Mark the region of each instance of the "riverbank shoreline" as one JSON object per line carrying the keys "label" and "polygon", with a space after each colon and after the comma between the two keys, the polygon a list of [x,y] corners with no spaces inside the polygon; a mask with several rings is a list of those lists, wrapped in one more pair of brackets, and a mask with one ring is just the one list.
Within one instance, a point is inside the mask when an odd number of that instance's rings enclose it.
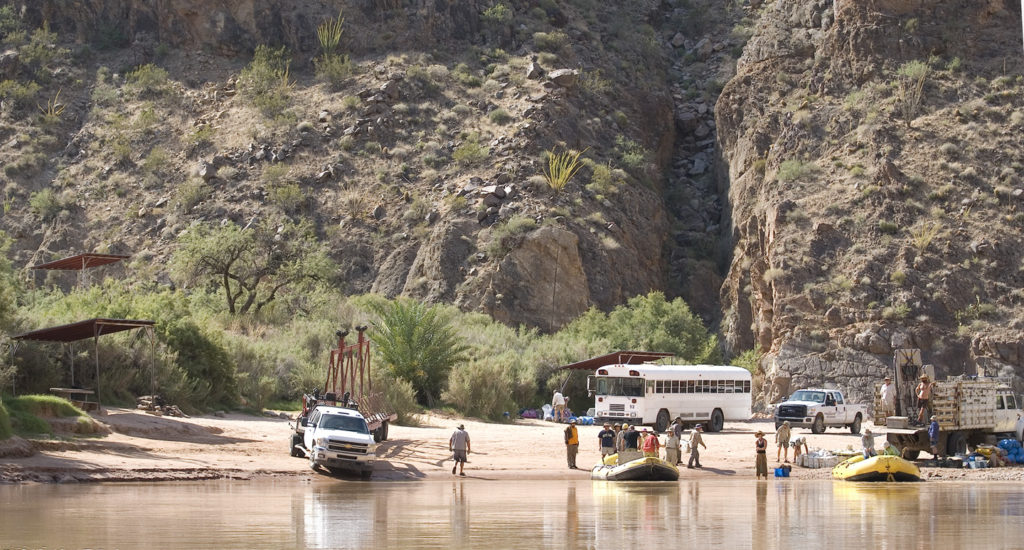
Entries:
{"label": "riverbank shoreline", "polygon": [[[30,446],[32,456],[0,458],[0,483],[148,482],[295,478],[315,480],[356,480],[357,476],[332,477],[312,472],[307,459],[292,457],[287,453],[291,430],[288,419],[233,414],[188,418],[155,417],[136,410],[111,408],[93,418],[108,428],[111,434],[101,437],[74,437],[0,442],[0,446]],[[453,463],[448,446],[449,436],[461,422],[470,434],[472,451],[465,469],[467,480],[556,480],[589,479],[590,469],[600,459],[597,436],[601,426],[578,426],[581,441],[577,463],[580,469],[568,469],[563,436],[564,425],[536,420],[520,420],[510,423],[491,423],[426,413],[419,416],[419,426],[391,426],[389,440],[379,445],[374,481],[404,481],[451,480]],[[768,419],[727,423],[723,432],[704,434],[707,449],[701,449],[702,469],[688,469],[682,464],[680,480],[723,478],[754,478],[754,432],[764,430],[769,441],[769,468],[776,467],[773,423]],[[925,481],[1024,481],[1024,466],[972,470],[929,467],[924,459],[918,462]],[[860,436],[834,430],[816,436],[805,430],[794,430],[796,436],[806,436],[810,447],[834,450],[859,449]],[[811,469],[793,466],[790,478],[768,480],[772,482],[831,479],[831,468]],[[884,440],[884,427],[871,427],[879,441]]]}

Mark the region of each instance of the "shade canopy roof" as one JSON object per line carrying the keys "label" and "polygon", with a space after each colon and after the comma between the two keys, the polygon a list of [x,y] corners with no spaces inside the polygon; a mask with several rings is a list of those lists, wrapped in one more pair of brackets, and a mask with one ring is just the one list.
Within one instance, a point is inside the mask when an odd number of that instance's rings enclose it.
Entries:
{"label": "shade canopy roof", "polygon": [[672,357],[675,354],[668,352],[626,351],[619,351],[595,357],[560,367],[560,369],[585,370],[595,370],[603,366],[619,364],[640,364],[668,357]]}
{"label": "shade canopy roof", "polygon": [[11,339],[56,342],[70,342],[133,329],[154,326],[156,321],[146,320],[137,320],[96,318],[74,323],[41,329],[14,336]]}
{"label": "shade canopy roof", "polygon": [[121,261],[131,257],[126,255],[86,253],[68,257],[50,262],[31,266],[31,269],[70,270],[81,270],[100,266]]}

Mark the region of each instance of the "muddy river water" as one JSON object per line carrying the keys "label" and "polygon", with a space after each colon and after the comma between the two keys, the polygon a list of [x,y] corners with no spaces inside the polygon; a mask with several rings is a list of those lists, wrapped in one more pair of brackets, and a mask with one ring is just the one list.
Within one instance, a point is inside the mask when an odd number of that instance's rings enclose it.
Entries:
{"label": "muddy river water", "polygon": [[706,480],[676,483],[615,483],[583,481],[490,481],[473,479],[414,483],[337,481],[324,478],[312,481],[288,480],[158,483],[0,486],[0,548],[235,548],[258,549],[313,548],[489,548],[725,548],[784,549],[847,548],[851,549],[1024,548],[1024,485],[1017,483],[971,483],[860,484],[823,481],[771,480]]}

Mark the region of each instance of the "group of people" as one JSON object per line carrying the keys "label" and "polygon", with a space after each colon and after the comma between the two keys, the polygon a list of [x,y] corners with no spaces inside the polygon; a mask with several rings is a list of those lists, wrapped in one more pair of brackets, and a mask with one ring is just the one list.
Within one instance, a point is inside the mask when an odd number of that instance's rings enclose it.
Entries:
{"label": "group of people", "polygon": [[[598,434],[599,446],[602,459],[610,455],[632,451],[642,452],[645,457],[658,457],[662,448],[664,448],[664,460],[673,464],[681,464],[680,449],[684,429],[681,417],[676,419],[667,431],[665,444],[663,446],[657,433],[643,426],[639,432],[634,425],[605,422],[602,429]],[[699,456],[699,447],[707,448],[701,435],[703,428],[699,423],[690,433],[688,444],[690,452],[688,468],[701,468]],[[570,431],[575,438],[578,449],[578,437],[575,426],[575,422],[571,421],[566,431],[567,456],[571,457],[568,464],[571,469],[575,468],[575,449],[570,448]]]}
{"label": "group of people", "polygon": [[[929,379],[928,375],[922,374],[918,383],[914,390],[914,394],[917,400],[917,412],[916,423],[919,425],[924,425],[925,418],[929,416],[932,393],[935,383]],[[883,383],[880,389],[880,409],[878,412],[878,416],[885,418],[896,413],[896,391],[890,376],[885,376]]]}

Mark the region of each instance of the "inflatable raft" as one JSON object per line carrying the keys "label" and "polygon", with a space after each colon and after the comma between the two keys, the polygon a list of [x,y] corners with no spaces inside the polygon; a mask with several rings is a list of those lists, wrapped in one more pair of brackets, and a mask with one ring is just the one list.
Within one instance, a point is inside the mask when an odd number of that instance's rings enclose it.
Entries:
{"label": "inflatable raft", "polygon": [[833,478],[838,480],[853,481],[920,481],[920,470],[915,464],[900,457],[888,455],[879,455],[866,459],[861,455],[857,455],[838,464],[832,471]]}
{"label": "inflatable raft", "polygon": [[619,465],[619,455],[611,455],[593,468],[591,478],[595,480],[618,481],[677,481],[679,477],[679,472],[676,466],[666,461],[656,457],[646,457],[640,456],[631,460],[626,456],[627,461]]}

